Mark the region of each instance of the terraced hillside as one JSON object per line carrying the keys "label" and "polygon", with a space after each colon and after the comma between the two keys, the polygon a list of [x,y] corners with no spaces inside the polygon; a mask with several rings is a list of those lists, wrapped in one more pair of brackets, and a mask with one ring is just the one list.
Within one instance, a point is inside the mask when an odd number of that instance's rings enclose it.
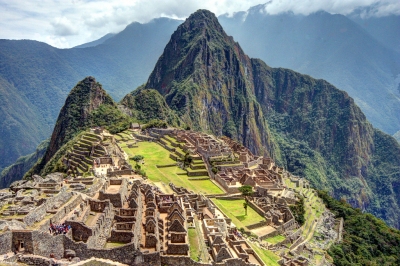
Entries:
{"label": "terraced hillside", "polygon": [[73,146],[71,150],[68,151],[63,159],[63,163],[67,166],[67,174],[72,174],[78,176],[82,175],[87,172],[91,169],[93,163],[93,159],[103,157],[107,155],[107,151],[105,147],[101,143],[103,136],[92,133],[86,132]]}

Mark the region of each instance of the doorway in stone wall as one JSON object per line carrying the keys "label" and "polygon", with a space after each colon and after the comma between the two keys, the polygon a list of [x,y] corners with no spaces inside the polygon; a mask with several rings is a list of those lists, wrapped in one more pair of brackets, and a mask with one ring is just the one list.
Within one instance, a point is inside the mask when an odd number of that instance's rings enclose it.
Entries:
{"label": "doorway in stone wall", "polygon": [[18,240],[18,250],[16,251],[20,252],[24,252],[25,247],[24,246],[24,241],[22,240]]}

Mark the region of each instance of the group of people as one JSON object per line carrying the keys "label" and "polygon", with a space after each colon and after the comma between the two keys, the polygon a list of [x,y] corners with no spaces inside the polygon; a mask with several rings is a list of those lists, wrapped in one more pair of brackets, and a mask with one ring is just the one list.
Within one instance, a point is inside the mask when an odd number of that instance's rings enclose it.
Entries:
{"label": "group of people", "polygon": [[63,234],[69,233],[68,232],[71,228],[71,226],[64,223],[60,225],[50,223],[50,227],[49,228],[50,234],[56,234],[54,235]]}

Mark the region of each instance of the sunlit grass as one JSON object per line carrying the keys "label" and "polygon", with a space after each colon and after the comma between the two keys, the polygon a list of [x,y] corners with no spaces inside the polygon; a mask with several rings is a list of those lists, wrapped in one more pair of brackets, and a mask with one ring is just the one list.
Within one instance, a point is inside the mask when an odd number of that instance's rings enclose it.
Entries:
{"label": "sunlit grass", "polygon": [[246,201],[243,199],[233,200],[215,199],[211,200],[230,218],[231,218],[233,223],[239,228],[258,223],[266,219],[261,216],[253,209],[248,204],[247,211],[247,215],[245,215],[245,210],[242,204]]}

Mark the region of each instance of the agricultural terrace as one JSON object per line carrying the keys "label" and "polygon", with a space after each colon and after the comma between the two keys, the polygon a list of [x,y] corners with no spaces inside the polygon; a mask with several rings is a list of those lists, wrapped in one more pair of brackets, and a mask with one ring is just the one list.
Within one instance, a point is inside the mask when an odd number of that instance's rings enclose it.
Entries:
{"label": "agricultural terrace", "polygon": [[255,224],[266,220],[248,205],[247,210],[247,215],[245,215],[245,210],[242,204],[246,201],[243,199],[232,200],[230,199],[218,199],[214,198],[210,200],[212,200],[220,209],[224,214],[231,218],[233,223],[235,224],[237,228],[243,228],[253,224]]}
{"label": "agricultural terrace", "polygon": [[[137,147],[129,148],[128,147],[126,142],[120,142],[119,145],[128,155],[131,158],[136,155],[140,155],[144,156],[144,163],[140,164],[142,169],[145,171],[148,178],[158,186],[160,181],[165,184],[173,183],[179,187],[184,187],[196,193],[207,194],[220,194],[225,193],[209,179],[203,180],[190,180],[185,171],[174,165],[176,161],[172,160],[169,156],[169,152],[160,145],[156,143],[143,141],[136,144]],[[137,162],[130,160],[130,164],[134,167]],[[162,166],[165,165],[173,165],[168,167],[162,167],[158,168],[157,166]],[[199,176],[198,178],[204,178],[204,176]],[[166,188],[159,188],[163,190]]]}

